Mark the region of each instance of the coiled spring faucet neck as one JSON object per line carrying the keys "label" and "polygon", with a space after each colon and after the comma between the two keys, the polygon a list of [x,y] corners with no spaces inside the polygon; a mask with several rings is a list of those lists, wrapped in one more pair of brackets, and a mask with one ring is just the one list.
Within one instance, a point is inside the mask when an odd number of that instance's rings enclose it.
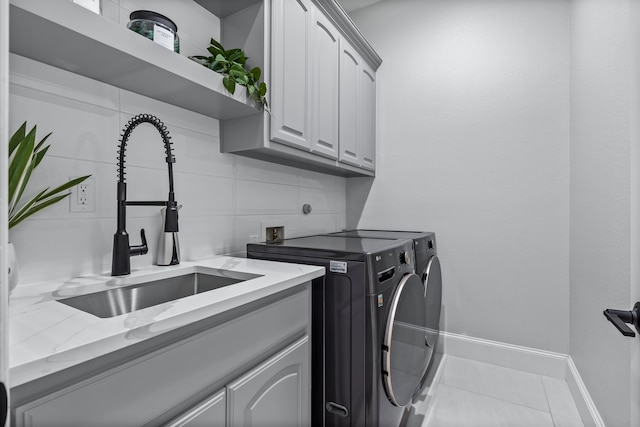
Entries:
{"label": "coiled spring faucet neck", "polygon": [[[130,273],[130,256],[146,254],[148,250],[144,229],[141,229],[141,235],[142,245],[136,246],[129,246],[129,239],[126,229],[126,206],[166,206],[165,232],[178,232],[178,209],[174,194],[173,165],[175,159],[171,142],[171,138],[164,123],[155,116],[148,114],[139,114],[131,119],[124,128],[121,137],[119,146],[117,194],[118,205],[117,218],[117,230],[114,237],[112,264],[112,276],[126,275]],[[129,138],[134,129],[142,123],[148,123],[154,126],[160,134],[164,144],[168,171],[169,191],[167,201],[126,201],[126,195],[125,166],[126,148]]]}

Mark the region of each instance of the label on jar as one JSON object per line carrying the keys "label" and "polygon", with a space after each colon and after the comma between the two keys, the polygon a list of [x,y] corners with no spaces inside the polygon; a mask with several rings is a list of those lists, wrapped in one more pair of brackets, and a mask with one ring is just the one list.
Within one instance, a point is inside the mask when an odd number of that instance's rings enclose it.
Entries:
{"label": "label on jar", "polygon": [[174,49],[174,34],[170,31],[164,28],[157,24],[154,24],[154,30],[153,41],[159,44],[164,47],[173,51]]}

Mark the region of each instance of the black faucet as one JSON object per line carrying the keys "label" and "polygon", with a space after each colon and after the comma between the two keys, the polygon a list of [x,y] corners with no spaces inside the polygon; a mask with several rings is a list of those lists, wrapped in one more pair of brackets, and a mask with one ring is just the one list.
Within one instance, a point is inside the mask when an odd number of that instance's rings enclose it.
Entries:
{"label": "black faucet", "polygon": [[[166,206],[165,227],[164,232],[178,232],[178,208],[174,193],[173,172],[172,164],[176,161],[172,153],[171,138],[164,123],[154,116],[149,114],[139,114],[131,119],[124,128],[119,147],[118,168],[117,197],[118,202],[117,209],[117,230],[114,236],[112,259],[112,277],[130,274],[130,256],[147,254],[148,250],[144,229],[140,230],[142,244],[137,246],[129,246],[129,236],[126,230],[126,206]],[[169,192],[167,201],[126,201],[125,165],[125,152],[127,142],[133,130],[142,123],[148,123],[152,125],[160,132],[165,148],[169,182]],[[170,263],[177,264],[179,260],[175,256]]]}

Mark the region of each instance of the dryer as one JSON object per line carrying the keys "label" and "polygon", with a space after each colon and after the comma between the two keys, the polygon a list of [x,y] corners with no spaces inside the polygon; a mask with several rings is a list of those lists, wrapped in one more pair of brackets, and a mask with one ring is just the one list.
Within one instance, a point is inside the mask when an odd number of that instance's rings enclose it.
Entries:
{"label": "dryer", "polygon": [[[437,255],[436,236],[434,232],[358,229],[354,229],[326,234],[330,236],[364,238],[397,239],[403,240],[408,239],[412,240],[415,260],[415,271],[422,279],[425,291],[424,298],[426,316],[423,325],[429,350],[428,355],[429,362],[428,371],[425,371],[420,387],[416,391],[416,396],[426,387],[429,371],[435,371],[442,357],[441,352],[437,345],[440,327],[440,322],[442,298],[442,280],[440,262]],[[414,325],[419,324],[420,320],[413,317],[407,322]]]}
{"label": "dryer", "polygon": [[411,325],[411,314],[420,313],[417,318],[422,319],[424,315],[423,293],[424,287],[421,279],[414,271],[415,260],[412,240],[345,237],[319,235],[289,239],[276,243],[247,244],[247,257],[325,266],[327,275],[312,282],[312,421],[314,425],[339,426],[381,426],[388,427],[400,425],[405,406],[409,404],[426,368],[426,362],[429,349],[421,325]]}

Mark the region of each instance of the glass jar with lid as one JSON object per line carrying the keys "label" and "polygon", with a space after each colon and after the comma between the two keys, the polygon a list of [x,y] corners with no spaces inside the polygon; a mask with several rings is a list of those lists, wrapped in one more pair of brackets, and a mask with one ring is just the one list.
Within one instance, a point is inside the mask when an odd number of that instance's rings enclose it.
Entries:
{"label": "glass jar with lid", "polygon": [[167,48],[179,54],[179,41],[177,25],[170,19],[165,16],[155,12],[146,10],[139,10],[131,13],[130,18],[127,28]]}

